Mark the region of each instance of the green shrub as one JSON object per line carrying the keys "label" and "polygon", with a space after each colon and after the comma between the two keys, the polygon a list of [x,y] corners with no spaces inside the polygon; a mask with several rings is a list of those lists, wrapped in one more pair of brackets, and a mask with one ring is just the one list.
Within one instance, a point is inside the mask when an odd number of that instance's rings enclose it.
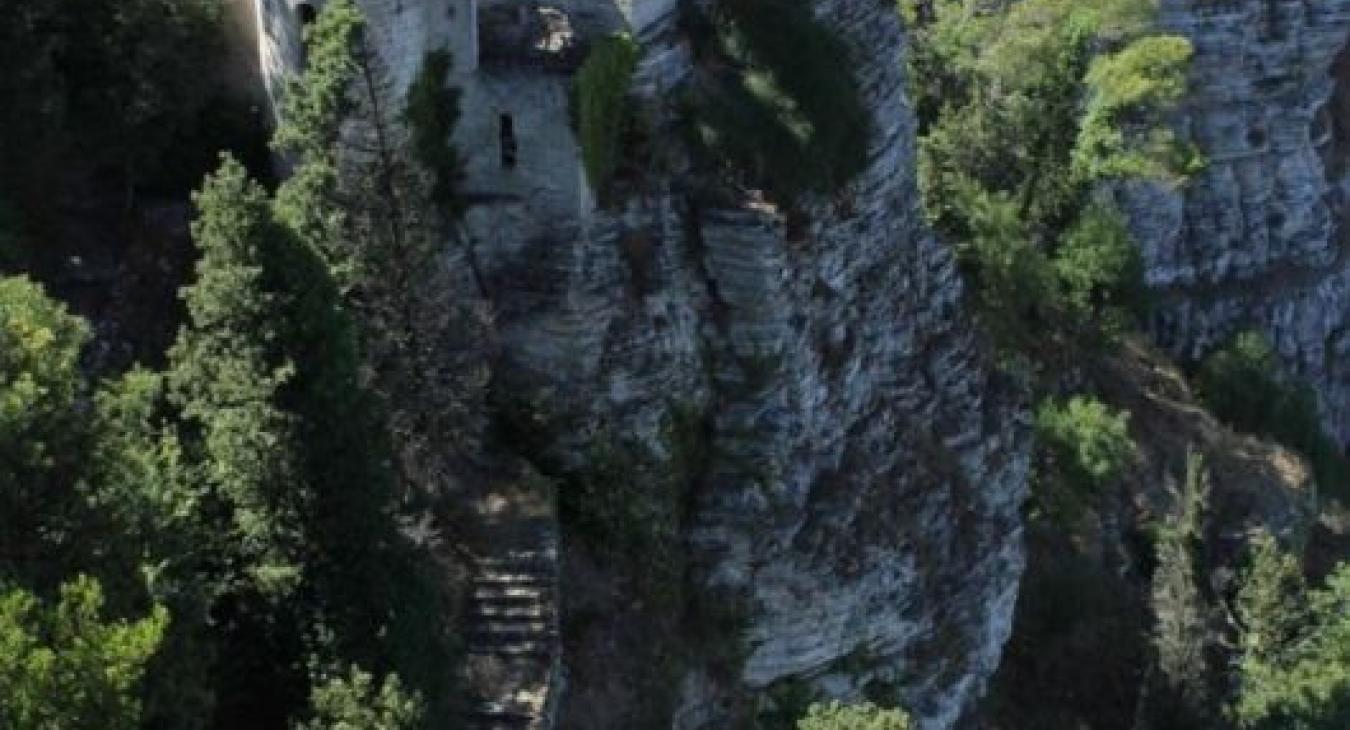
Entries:
{"label": "green shrub", "polygon": [[377,685],[372,675],[356,666],[351,666],[346,673],[338,671],[315,677],[312,682],[310,705],[311,718],[306,722],[293,725],[296,730],[413,730],[424,726],[424,707],[416,693],[405,690],[397,674],[389,674]]}
{"label": "green shrub", "polygon": [[695,41],[696,52],[716,59],[688,108],[695,144],[704,151],[705,161],[732,167],[785,202],[805,193],[828,193],[838,190],[865,168],[872,124],[850,67],[851,47],[815,17],[811,0],[727,0],[716,7],[711,19],[695,17],[685,23]]}
{"label": "green shrub", "polygon": [[1174,36],[1155,36],[1140,39],[1116,53],[1100,57],[1094,61],[1086,79],[1090,92],[1074,152],[1074,164],[1078,173],[1089,179],[1109,177],[1178,177],[1193,171],[1198,163],[1162,122],[1162,113],[1176,103],[1186,90],[1186,68],[1193,52],[1188,40]]}
{"label": "green shrub", "polygon": [[909,718],[903,711],[895,709],[885,709],[869,703],[846,705],[836,702],[813,704],[797,724],[797,730],[908,730],[911,726]]}
{"label": "green shrub", "polygon": [[1116,211],[1100,206],[1093,206],[1086,209],[1066,234],[1054,257],[1053,265],[1063,293],[1064,303],[1071,317],[1080,325],[1091,323],[1110,334],[1126,329],[1132,320],[1142,315],[1146,306],[1142,259],[1130,236],[1123,219]]}
{"label": "green shrub", "polygon": [[638,46],[627,34],[616,34],[603,39],[592,48],[576,77],[577,121],[584,166],[590,183],[597,195],[603,199],[608,185],[619,165],[624,135],[634,119],[627,97],[629,87],[639,56]]}
{"label": "green shrub", "polygon": [[1034,0],[991,4],[975,0],[936,0],[915,11],[914,52],[910,54],[910,88],[921,126],[918,177],[925,210],[936,228],[955,243],[973,277],[984,323],[1005,351],[1038,354],[1066,345],[1093,345],[1110,340],[1144,309],[1142,268],[1121,216],[1093,199],[1096,182],[1105,177],[1183,178],[1196,162],[1163,123],[1184,89],[1191,48],[1185,38],[1152,34],[1154,5],[1146,0]]}
{"label": "green shrub", "polygon": [[1075,396],[1063,404],[1051,398],[1043,401],[1037,410],[1035,428],[1040,463],[1037,498],[1049,511],[1071,510],[1085,499],[1100,492],[1120,475],[1134,451],[1134,445],[1128,431],[1129,414],[1125,412],[1112,413],[1102,402],[1087,396]]}
{"label": "green shrub", "polygon": [[1350,564],[1340,563],[1321,589],[1305,590],[1296,560],[1280,552],[1268,538],[1258,544],[1252,565],[1239,595],[1243,631],[1242,642],[1244,652],[1240,666],[1239,695],[1231,712],[1239,727],[1249,730],[1340,730],[1350,725]]}
{"label": "green shrub", "polygon": [[1276,357],[1269,344],[1259,332],[1248,331],[1239,334],[1203,362],[1196,377],[1197,393],[1210,411],[1236,429],[1269,438],[1303,453],[1309,460],[1319,487],[1341,498],[1350,497],[1350,466],[1333,439],[1323,430],[1318,414],[1316,396],[1308,386],[1285,381],[1278,375]]}
{"label": "green shrub", "polygon": [[436,50],[427,53],[417,75],[409,89],[405,104],[404,117],[410,127],[412,150],[417,159],[433,175],[431,198],[454,216],[463,211],[456,187],[463,177],[462,163],[457,150],[450,142],[460,115],[460,90],[446,87],[446,80],[454,62],[449,51]]}
{"label": "green shrub", "polygon": [[990,192],[969,181],[959,181],[954,193],[957,204],[963,211],[968,234],[957,247],[962,262],[976,284],[976,290],[988,329],[1003,343],[1016,347],[1036,336],[1032,329],[1034,323],[1047,321],[1057,307],[1055,273],[1044,253],[1034,245],[1024,220],[1019,216],[1016,203],[1005,194]]}
{"label": "green shrub", "polygon": [[103,619],[104,597],[99,582],[86,576],[79,576],[61,585],[59,605],[43,605],[29,592],[16,589],[0,592],[0,699],[5,707],[0,713],[0,728],[46,728],[128,730],[141,727],[141,705],[139,689],[147,664],[161,642],[170,618],[163,607],[156,606],[147,617],[132,622]]}

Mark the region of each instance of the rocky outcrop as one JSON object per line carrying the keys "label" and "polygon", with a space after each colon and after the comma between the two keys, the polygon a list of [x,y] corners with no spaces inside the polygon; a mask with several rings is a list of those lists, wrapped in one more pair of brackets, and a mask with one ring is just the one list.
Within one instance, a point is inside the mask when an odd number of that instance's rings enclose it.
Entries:
{"label": "rocky outcrop", "polygon": [[[680,522],[691,564],[691,588],[738,608],[739,663],[732,674],[695,658],[684,667],[676,728],[729,727],[744,697],[794,680],[831,695],[856,698],[866,692],[895,692],[926,729],[950,727],[992,673],[1008,633],[1023,559],[1018,509],[1025,492],[1027,439],[1019,408],[985,363],[962,303],[962,288],[951,252],[925,230],[915,189],[913,123],[903,85],[904,34],[894,9],[884,3],[830,0],[819,11],[856,45],[859,78],[877,126],[868,169],[838,200],[810,205],[800,224],[753,197],[714,201],[679,170],[650,176],[619,211],[596,211],[576,221],[531,220],[531,204],[549,196],[547,181],[536,191],[471,211],[465,224],[497,319],[504,355],[498,375],[513,396],[556,423],[543,450],[580,471],[587,454],[616,440],[651,464],[628,475],[629,488],[653,494],[670,486],[648,475],[687,470],[669,433],[674,413],[694,414],[706,443]],[[640,703],[613,686],[622,666],[623,612],[642,602],[633,597],[604,621],[566,636],[569,689],[563,705],[564,726],[637,727],[623,708]],[[670,88],[687,68],[670,13],[639,29],[647,50],[636,88],[645,95]],[[614,580],[563,575],[569,591]],[[584,661],[606,662],[604,678],[590,679]],[[646,99],[660,117],[663,98]],[[597,558],[585,570],[605,573]]]}
{"label": "rocky outcrop", "polygon": [[[465,89],[457,142],[467,161],[464,189],[471,205],[447,257],[463,275],[463,292],[490,302],[501,356],[494,373],[494,401],[502,415],[494,448],[526,457],[560,482],[564,506],[604,458],[624,466],[607,470],[606,494],[623,494],[621,528],[656,533],[681,568],[661,573],[671,556],[629,551],[621,567],[600,540],[565,521],[562,538],[563,666],[569,689],[560,698],[560,725],[594,729],[671,726],[683,729],[730,727],[763,708],[788,712],[784,686],[855,700],[864,694],[905,704],[925,730],[949,729],[991,676],[1009,630],[1024,559],[1019,511],[1026,490],[1028,431],[1024,410],[981,354],[952,253],[925,228],[916,191],[914,124],[903,84],[904,31],[893,5],[872,0],[820,0],[818,12],[853,44],[862,92],[876,124],[867,168],[845,191],[786,216],[753,193],[732,193],[690,171],[677,145],[673,89],[689,76],[690,61],[673,2],[566,3],[602,19],[626,18],[645,51],[633,90],[651,123],[662,165],[631,184],[617,209],[596,210],[567,119],[567,76],[499,63],[475,69],[474,41],[459,36],[474,24],[474,5],[460,0],[363,0],[373,41],[397,91],[405,86],[425,50],[447,42],[457,54],[455,83]],[[553,581],[519,561],[549,548],[513,547],[487,537],[476,588],[469,683],[479,724],[537,726],[556,697],[557,677],[500,655],[554,649],[550,597]],[[687,613],[673,635],[653,615],[685,610],[654,605],[645,572],[670,580],[689,603],[712,604],[728,618],[722,631],[700,645],[692,636],[712,633]],[[634,714],[655,704],[635,678],[659,663],[671,671],[666,686],[678,689],[666,716],[650,722]],[[603,607],[590,622],[577,615],[587,605]],[[650,648],[677,648],[675,664]]]}
{"label": "rocky outcrop", "polygon": [[1208,157],[1208,168],[1180,190],[1136,185],[1126,195],[1146,261],[1148,282],[1159,294],[1159,309],[1152,327],[1157,341],[1185,359],[1201,356],[1240,329],[1255,327],[1266,330],[1290,371],[1313,385],[1320,395],[1325,424],[1344,442],[1350,442],[1350,286],[1343,215],[1350,186],[1345,162],[1350,149],[1343,106],[1350,97],[1350,70],[1344,58],[1350,34],[1350,1],[1307,2],[1286,0],[1164,0],[1159,24],[1192,40],[1195,50],[1190,86],[1177,121]]}

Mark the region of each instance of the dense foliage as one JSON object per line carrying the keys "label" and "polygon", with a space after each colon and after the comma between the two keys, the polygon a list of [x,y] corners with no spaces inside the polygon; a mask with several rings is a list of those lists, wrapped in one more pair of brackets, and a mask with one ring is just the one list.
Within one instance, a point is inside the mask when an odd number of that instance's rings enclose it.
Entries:
{"label": "dense foliage", "polygon": [[1102,184],[1127,177],[1179,182],[1196,164],[1164,124],[1164,115],[1182,93],[1190,47],[1182,37],[1155,34],[1148,23],[1152,8],[1143,0],[1034,0],[1004,5],[956,0],[937,0],[910,14],[917,28],[910,78],[921,127],[920,186],[930,218],[955,244],[975,284],[982,315],[1006,351],[1047,355],[1051,343],[1095,342],[1128,327],[1142,306],[1141,268],[1124,223]]}
{"label": "dense foliage", "polygon": [[1257,544],[1238,603],[1243,627],[1240,696],[1232,712],[1240,727],[1258,730],[1329,730],[1346,727],[1350,720],[1350,564],[1342,564],[1320,589],[1308,590],[1304,584],[1297,561],[1283,552],[1268,536]]}
{"label": "dense foliage", "polygon": [[1210,478],[1201,456],[1193,452],[1189,455],[1176,514],[1161,530],[1156,542],[1157,566],[1152,578],[1152,605],[1154,616],[1153,647],[1158,658],[1141,702],[1141,713],[1150,727],[1161,730],[1216,726],[1219,702],[1215,678],[1222,676],[1213,660],[1211,594],[1204,577],[1206,561],[1205,540],[1209,515]]}
{"label": "dense foliage", "polygon": [[141,726],[141,704],[137,693],[149,660],[158,647],[169,619],[163,607],[155,607],[149,616],[134,622],[103,620],[103,593],[96,579],[80,576],[61,586],[57,605],[45,605],[25,590],[16,589],[0,592],[0,694],[5,706],[0,712],[0,728],[7,730],[28,730],[36,728],[61,728],[65,730],[135,730]]}
{"label": "dense foliage", "polygon": [[432,177],[430,196],[449,214],[456,215],[462,212],[457,187],[463,174],[459,153],[450,141],[460,115],[458,89],[447,86],[447,79],[453,65],[453,59],[449,51],[438,50],[426,53],[417,75],[408,89],[404,112],[404,117],[410,129],[412,152]]}
{"label": "dense foliage", "polygon": [[[350,266],[347,220],[336,178],[339,118],[352,107],[345,90],[361,67],[355,54],[362,20],[353,2],[334,0],[311,29],[310,73],[290,86],[294,121],[278,133],[296,173],[272,196],[228,155],[192,199],[197,212],[191,233],[199,254],[194,280],[183,291],[187,317],[161,373],[139,368],[100,383],[80,363],[90,328],[25,278],[0,279],[0,554],[0,584],[6,587],[2,633],[20,667],[5,673],[2,720],[23,727],[279,728],[297,722],[309,727],[419,727],[447,721],[448,678],[453,675],[443,622],[447,612],[430,557],[399,531],[401,485],[383,400],[367,383],[360,314],[343,295]],[[133,624],[122,617],[152,615]]]}
{"label": "dense foliage", "polygon": [[835,702],[813,704],[797,724],[797,730],[909,730],[911,726],[908,716],[902,711],[893,709],[884,709],[868,703],[853,705],[847,705]]}
{"label": "dense foliage", "polygon": [[1323,429],[1317,408],[1316,396],[1308,386],[1292,382],[1280,375],[1275,353],[1260,332],[1241,332],[1225,345],[1212,353],[1201,365],[1196,377],[1198,392],[1207,407],[1238,430],[1265,436],[1304,453],[1311,463],[1318,486],[1327,494],[1343,500],[1350,499],[1350,465],[1334,441]]}
{"label": "dense foliage", "polygon": [[50,197],[60,188],[61,176],[84,171],[117,179],[131,197],[137,188],[187,189],[210,164],[216,148],[233,144],[252,133],[253,118],[221,89],[224,47],[221,0],[53,0],[46,2],[3,0],[0,11],[7,20],[0,29],[0,61],[10,71],[0,83],[0,192],[20,196],[26,209],[43,217],[55,214]]}
{"label": "dense foliage", "polygon": [[1074,396],[1063,404],[1049,398],[1041,404],[1036,413],[1036,435],[1041,456],[1036,487],[1036,497],[1041,508],[1056,517],[1069,517],[1113,483],[1121,474],[1135,449],[1128,430],[1128,412],[1112,413],[1103,402],[1084,396]]}
{"label": "dense foliage", "polygon": [[708,163],[732,168],[749,184],[767,190],[782,203],[806,193],[836,193],[861,171],[867,160],[872,121],[862,102],[858,82],[851,69],[854,50],[815,15],[813,0],[721,0],[706,17],[688,3],[684,23],[707,75],[686,105],[692,140]]}

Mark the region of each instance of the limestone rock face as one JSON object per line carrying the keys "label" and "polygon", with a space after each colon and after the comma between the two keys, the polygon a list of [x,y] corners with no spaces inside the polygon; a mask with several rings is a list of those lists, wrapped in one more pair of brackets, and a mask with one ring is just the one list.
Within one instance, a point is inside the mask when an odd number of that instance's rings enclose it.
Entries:
{"label": "limestone rock face", "polygon": [[1181,190],[1135,185],[1124,193],[1146,260],[1148,282],[1159,294],[1159,311],[1152,327],[1158,342],[1184,358],[1201,356],[1240,329],[1255,327],[1267,332],[1290,372],[1308,381],[1320,394],[1325,424],[1344,442],[1350,441],[1350,279],[1344,254],[1347,243],[1342,218],[1346,201],[1349,109],[1350,67],[1345,58],[1350,34],[1350,2],[1162,0],[1161,26],[1191,39],[1196,52],[1179,123],[1207,156],[1209,167]]}
{"label": "limestone rock face", "polygon": [[[708,425],[708,453],[683,526],[698,588],[728,596],[744,609],[744,661],[734,682],[696,666],[688,670],[674,728],[726,727],[733,698],[788,680],[806,680],[828,694],[858,698],[868,682],[895,687],[926,730],[951,727],[993,671],[1007,635],[1024,560],[1018,509],[1025,495],[1028,441],[1022,411],[980,356],[952,254],[923,225],[914,179],[915,131],[903,84],[904,32],[892,6],[868,0],[827,0],[819,12],[857,46],[859,75],[877,126],[868,169],[839,200],[810,206],[798,228],[762,202],[706,203],[674,175],[654,177],[618,211],[593,211],[576,220],[538,220],[539,200],[574,183],[567,170],[536,193],[472,210],[466,224],[495,310],[504,352],[503,374],[519,384],[513,388],[572,424],[554,445],[576,457],[597,434],[614,433],[641,443],[656,460],[675,458],[663,433],[674,409],[696,412]],[[689,61],[672,37],[673,13],[652,12],[638,31],[646,50],[636,89],[659,108],[663,91],[679,80]],[[622,705],[577,671],[571,672],[563,712],[576,727],[625,727],[595,708]]]}
{"label": "limestone rock face", "polygon": [[[495,367],[500,397],[557,427],[529,446],[506,439],[499,446],[531,459],[547,454],[550,470],[584,470],[601,440],[641,454],[644,467],[625,475],[638,495],[670,488],[655,475],[679,471],[688,477],[677,514],[655,516],[676,524],[691,593],[722,596],[739,612],[732,671],[695,651],[672,682],[681,688],[669,726],[683,730],[729,727],[747,697],[793,680],[853,700],[867,691],[894,692],[926,730],[950,729],[992,675],[1009,632],[1024,556],[1019,509],[1026,493],[1029,435],[1027,412],[985,360],[963,301],[963,288],[952,253],[925,228],[915,184],[915,130],[903,78],[904,30],[892,3],[873,0],[820,0],[818,12],[856,47],[855,67],[876,125],[867,170],[842,194],[790,217],[754,196],[710,195],[680,162],[678,138],[667,128],[657,139],[669,161],[630,189],[616,208],[599,209],[586,183],[567,116],[568,76],[523,66],[474,64],[474,43],[457,34],[478,8],[466,0],[363,0],[376,46],[400,89],[412,76],[422,52],[448,42],[454,51],[464,107],[456,142],[467,159],[465,187],[471,206],[447,256],[464,276],[464,288],[491,304],[501,358]],[[645,610],[627,603],[581,637],[562,631],[567,691],[561,699],[561,725],[588,729],[644,727],[622,712],[648,699],[627,695],[617,658],[599,679],[584,667],[588,654],[623,657],[634,640],[619,631],[624,612]],[[664,0],[576,1],[559,5],[626,24],[644,49],[633,92],[657,123],[675,117],[673,90],[690,72],[689,51],[678,35],[676,3]],[[696,421],[702,456],[694,465],[670,437],[675,420]],[[561,594],[588,590],[566,553],[586,550],[564,532]]]}

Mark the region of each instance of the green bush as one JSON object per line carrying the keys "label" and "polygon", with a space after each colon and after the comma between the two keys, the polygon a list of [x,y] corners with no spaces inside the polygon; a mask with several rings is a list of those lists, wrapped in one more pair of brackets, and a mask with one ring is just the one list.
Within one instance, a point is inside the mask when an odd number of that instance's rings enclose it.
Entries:
{"label": "green bush", "polygon": [[1132,320],[1142,315],[1146,307],[1142,259],[1130,236],[1122,217],[1115,210],[1095,205],[1086,209],[1066,234],[1061,245],[1054,255],[1053,265],[1063,293],[1064,304],[1077,325],[1094,324],[1110,335],[1128,328]]}
{"label": "green bush", "polygon": [[310,701],[311,717],[308,721],[294,725],[295,730],[413,730],[424,726],[424,708],[417,694],[406,691],[396,674],[387,675],[382,683],[376,684],[372,675],[356,666],[351,666],[346,673],[333,672],[313,678]]}
{"label": "green bush", "polygon": [[1186,68],[1192,54],[1190,42],[1177,36],[1154,36],[1140,39],[1116,53],[1100,57],[1094,61],[1086,79],[1090,91],[1084,116],[1074,151],[1074,162],[1077,172],[1088,179],[1111,177],[1178,177],[1194,171],[1198,162],[1163,123],[1162,112],[1177,103],[1186,90]]}
{"label": "green bush", "polygon": [[1049,320],[1057,308],[1055,271],[1043,252],[1036,247],[1015,202],[1005,194],[992,193],[969,181],[960,181],[953,192],[956,203],[963,211],[967,232],[957,249],[964,267],[976,284],[976,291],[984,318],[991,332],[1002,344],[1018,347],[1037,336],[1032,325]]}
{"label": "green bush", "polygon": [[584,166],[591,186],[599,197],[604,198],[608,184],[619,166],[624,134],[634,120],[627,96],[639,55],[638,47],[632,38],[624,33],[603,38],[592,48],[576,77],[577,121]]}
{"label": "green bush", "polygon": [[0,726],[8,730],[35,728],[61,728],[71,730],[130,730],[141,727],[141,706],[139,688],[149,660],[160,643],[169,620],[166,610],[156,606],[147,617],[134,622],[103,620],[104,596],[98,581],[83,575],[61,585],[59,605],[47,606],[25,590],[0,591],[0,700],[5,708],[0,713]]}
{"label": "green bush", "polygon": [[453,64],[452,54],[444,50],[427,52],[416,77],[410,87],[405,102],[404,117],[410,127],[412,150],[417,159],[433,175],[431,198],[453,215],[460,213],[463,205],[458,196],[457,186],[463,176],[462,163],[457,150],[450,142],[460,115],[460,90],[446,87],[446,80]]}
{"label": "green bush", "polygon": [[699,52],[716,59],[688,108],[694,140],[709,162],[730,166],[787,203],[802,193],[828,193],[838,190],[865,167],[872,124],[850,67],[852,51],[848,44],[816,18],[811,0],[728,0],[718,5],[710,19],[696,17],[685,22]]}
{"label": "green bush", "polygon": [[1239,594],[1243,633],[1238,698],[1232,709],[1233,720],[1244,730],[1339,730],[1350,726],[1350,564],[1340,563],[1321,589],[1306,590],[1295,559],[1280,552],[1268,537],[1257,545],[1252,567]]}
{"label": "green bush", "polygon": [[846,705],[836,702],[813,704],[797,724],[797,730],[908,730],[911,726],[909,718],[903,711],[895,709],[885,709],[869,703]]}
{"label": "green bush", "polygon": [[1275,354],[1260,332],[1248,331],[1239,334],[1203,362],[1196,377],[1197,393],[1210,411],[1236,429],[1269,438],[1303,453],[1309,460],[1319,487],[1341,498],[1350,497],[1350,466],[1333,439],[1323,431],[1318,414],[1316,396],[1308,386],[1289,382],[1279,377]]}
{"label": "green bush", "polygon": [[1071,510],[1089,496],[1098,494],[1120,475],[1134,451],[1134,445],[1128,431],[1129,414],[1125,412],[1112,413],[1102,402],[1087,396],[1074,396],[1064,404],[1048,398],[1037,409],[1035,427],[1040,465],[1036,486],[1038,499],[1049,511]]}
{"label": "green bush", "polygon": [[1005,351],[1043,353],[1067,345],[1107,343],[1144,308],[1141,265],[1122,218],[1092,195],[1098,180],[1109,176],[1178,180],[1194,169],[1193,155],[1165,128],[1165,117],[1184,91],[1191,48],[1185,38],[1153,34],[1153,5],[1145,0],[1034,0],[991,4],[976,0],[936,0],[915,11],[914,52],[910,54],[910,88],[921,126],[918,178],[925,209],[934,226],[956,245],[973,277],[985,324]]}

